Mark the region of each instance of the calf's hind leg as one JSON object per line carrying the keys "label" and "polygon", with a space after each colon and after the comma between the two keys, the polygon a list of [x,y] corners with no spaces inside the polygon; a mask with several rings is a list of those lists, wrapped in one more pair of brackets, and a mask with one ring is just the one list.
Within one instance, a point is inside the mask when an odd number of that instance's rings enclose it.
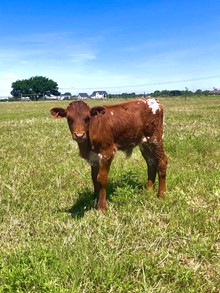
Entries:
{"label": "calf's hind leg", "polygon": [[157,161],[153,154],[149,148],[146,144],[143,144],[139,146],[141,151],[142,155],[144,158],[147,164],[148,170],[147,169],[148,175],[148,179],[147,186],[149,190],[153,190],[154,188],[156,176],[157,170]]}
{"label": "calf's hind leg", "polygon": [[167,157],[165,153],[163,148],[163,144],[157,144],[159,145],[153,144],[149,145],[145,144],[141,144],[140,147],[141,152],[147,164],[148,168],[148,189],[152,190],[155,184],[156,173],[157,174],[158,172],[159,181],[158,196],[159,198],[163,196],[163,195],[166,190],[166,177],[167,161]]}
{"label": "calf's hind leg", "polygon": [[158,162],[158,167],[157,165],[159,180],[158,197],[161,198],[164,194],[166,191],[166,179],[167,161],[167,157],[164,151],[163,145],[162,143],[158,145],[155,145],[155,149],[154,150],[155,156]]}
{"label": "calf's hind leg", "polygon": [[166,191],[166,178],[167,162],[167,157],[164,152],[163,154],[164,155],[160,157],[158,164],[158,169],[159,183],[158,196],[159,198],[163,196]]}

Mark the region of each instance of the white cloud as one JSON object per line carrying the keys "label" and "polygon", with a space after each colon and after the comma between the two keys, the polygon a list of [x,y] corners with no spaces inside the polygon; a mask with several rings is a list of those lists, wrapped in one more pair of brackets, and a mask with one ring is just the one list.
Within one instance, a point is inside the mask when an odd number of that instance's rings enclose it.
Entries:
{"label": "white cloud", "polygon": [[2,66],[15,63],[23,64],[39,62],[45,63],[54,62],[59,62],[64,60],[69,62],[73,62],[77,63],[84,62],[96,59],[95,49],[98,39],[90,38],[81,38],[79,43],[78,38],[74,37],[73,38],[73,34],[69,34],[64,32],[65,33],[48,33],[42,34],[24,35],[13,37],[9,37],[5,38],[0,46],[0,58]]}
{"label": "white cloud", "polygon": [[83,52],[77,53],[78,52],[71,54],[69,54],[70,60],[71,62],[75,63],[79,63],[87,61],[94,60],[96,59],[96,55],[92,52]]}

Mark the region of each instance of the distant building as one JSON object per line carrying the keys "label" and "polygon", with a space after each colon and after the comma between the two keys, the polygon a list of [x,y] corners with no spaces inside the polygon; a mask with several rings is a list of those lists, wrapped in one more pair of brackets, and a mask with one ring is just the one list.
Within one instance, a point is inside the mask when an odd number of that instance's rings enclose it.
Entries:
{"label": "distant building", "polygon": [[108,95],[106,91],[94,91],[90,97],[93,99],[102,99],[107,98],[107,94]]}
{"label": "distant building", "polygon": [[31,101],[30,97],[26,96],[28,97],[21,97],[21,101]]}
{"label": "distant building", "polygon": [[211,91],[209,91],[209,94],[212,95],[220,95],[220,90],[218,89],[214,89]]}
{"label": "distant building", "polygon": [[61,94],[60,96],[60,100],[70,100],[71,98],[71,94]]}
{"label": "distant building", "polygon": [[79,99],[88,99],[89,97],[90,96],[86,93],[79,93],[77,97]]}
{"label": "distant building", "polygon": [[44,98],[46,100],[59,100],[60,98],[60,96],[49,95],[45,95]]}

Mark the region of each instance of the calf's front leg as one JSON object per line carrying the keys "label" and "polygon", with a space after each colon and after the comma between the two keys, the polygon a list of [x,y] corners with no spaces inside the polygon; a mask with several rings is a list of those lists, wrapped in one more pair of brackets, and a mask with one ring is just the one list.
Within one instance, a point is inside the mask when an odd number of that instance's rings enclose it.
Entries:
{"label": "calf's front leg", "polygon": [[99,170],[99,166],[91,166],[91,173],[94,189],[94,195],[98,196],[97,195],[99,194],[100,189],[100,185],[98,181],[97,182],[97,178]]}
{"label": "calf's front leg", "polygon": [[99,191],[99,195],[98,199],[97,208],[99,211],[104,212],[106,211],[106,189],[108,181],[108,175],[112,159],[113,158],[106,155],[100,155],[100,163],[99,170],[97,178],[97,181],[99,185],[100,190]]}

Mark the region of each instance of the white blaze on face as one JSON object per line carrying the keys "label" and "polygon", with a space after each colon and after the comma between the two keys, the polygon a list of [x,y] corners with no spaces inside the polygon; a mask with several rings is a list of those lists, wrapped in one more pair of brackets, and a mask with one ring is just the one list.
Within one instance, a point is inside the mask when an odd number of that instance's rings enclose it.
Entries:
{"label": "white blaze on face", "polygon": [[152,111],[153,114],[155,114],[157,110],[161,109],[160,108],[160,105],[159,104],[156,100],[152,98],[153,99],[148,99],[147,102],[149,107]]}

